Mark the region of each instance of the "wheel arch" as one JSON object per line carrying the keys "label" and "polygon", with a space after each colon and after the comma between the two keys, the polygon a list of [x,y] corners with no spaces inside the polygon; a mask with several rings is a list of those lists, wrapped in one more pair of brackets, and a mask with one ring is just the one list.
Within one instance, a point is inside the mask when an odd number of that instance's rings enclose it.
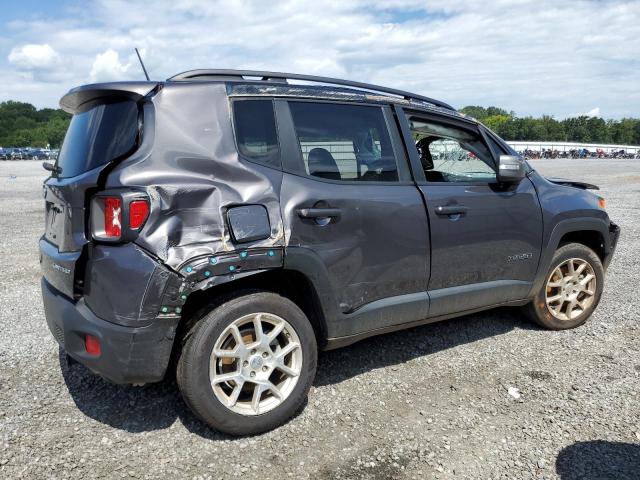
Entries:
{"label": "wheel arch", "polygon": [[553,228],[543,249],[535,280],[529,296],[533,297],[537,291],[541,288],[545,280],[546,274],[551,265],[552,258],[556,250],[561,246],[568,243],[580,243],[594,250],[605,266],[612,250],[609,232],[609,222],[601,218],[591,217],[593,218],[578,218],[566,219],[559,222]]}
{"label": "wheel arch", "polygon": [[604,261],[605,255],[605,237],[599,230],[580,230],[576,231],[571,231],[564,234],[560,239],[557,248],[559,248],[569,243],[578,243],[590,248],[592,250],[597,254],[601,261]]}
{"label": "wheel arch", "polygon": [[252,292],[263,291],[274,293],[290,300],[298,306],[305,314],[309,320],[314,331],[317,344],[321,348],[326,344],[327,334],[327,326],[324,314],[315,288],[311,280],[304,274],[296,270],[280,268],[262,271],[240,278],[216,285],[191,293],[183,306],[182,315],[176,335],[176,347],[180,346],[186,334],[197,321],[210,310],[229,300]]}

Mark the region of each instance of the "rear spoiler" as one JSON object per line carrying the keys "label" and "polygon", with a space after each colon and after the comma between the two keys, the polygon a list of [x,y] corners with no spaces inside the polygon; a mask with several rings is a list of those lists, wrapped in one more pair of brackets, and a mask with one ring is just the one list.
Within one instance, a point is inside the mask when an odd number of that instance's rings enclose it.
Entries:
{"label": "rear spoiler", "polygon": [[111,99],[118,99],[138,101],[162,84],[158,82],[137,81],[139,82],[118,82],[102,83],[85,85],[71,89],[68,93],[61,98],[60,103],[60,107],[67,112],[73,114],[86,110],[92,106]]}

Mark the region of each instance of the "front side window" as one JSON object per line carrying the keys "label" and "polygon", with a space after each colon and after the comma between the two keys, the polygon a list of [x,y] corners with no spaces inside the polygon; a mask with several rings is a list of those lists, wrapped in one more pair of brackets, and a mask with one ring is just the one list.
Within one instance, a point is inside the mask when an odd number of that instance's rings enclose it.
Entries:
{"label": "front side window", "polygon": [[369,106],[304,102],[290,102],[289,104],[304,163],[304,168],[307,175],[331,180],[387,182],[398,181],[398,170],[389,134],[382,109],[375,106]]}
{"label": "front side window", "polygon": [[273,104],[272,100],[242,100],[234,102],[233,109],[237,144],[240,155],[248,159],[271,167],[280,168],[280,149],[278,143],[277,132],[274,115]]}
{"label": "front side window", "polygon": [[412,135],[416,145],[425,174],[426,180],[430,182],[469,182],[492,183],[496,181],[496,174],[494,168],[492,155],[478,134],[465,129],[445,124],[441,124],[411,116],[409,120]]}

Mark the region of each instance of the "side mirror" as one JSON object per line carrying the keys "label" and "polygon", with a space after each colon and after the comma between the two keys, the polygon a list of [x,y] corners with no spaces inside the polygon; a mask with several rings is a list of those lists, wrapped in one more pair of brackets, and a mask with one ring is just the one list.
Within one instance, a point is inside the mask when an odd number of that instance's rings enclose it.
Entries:
{"label": "side mirror", "polygon": [[500,155],[498,165],[498,171],[497,180],[502,183],[518,183],[526,176],[526,169],[524,160],[520,156],[504,155]]}

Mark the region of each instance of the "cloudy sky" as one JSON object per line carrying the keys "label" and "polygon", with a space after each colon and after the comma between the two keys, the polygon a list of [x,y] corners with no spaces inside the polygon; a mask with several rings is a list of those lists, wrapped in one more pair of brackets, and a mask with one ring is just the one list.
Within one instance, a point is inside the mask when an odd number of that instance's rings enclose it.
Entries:
{"label": "cloudy sky", "polygon": [[640,0],[495,0],[388,0],[377,2],[358,0],[265,1],[127,0],[0,0],[0,100],[12,99],[31,102],[39,107],[56,105],[61,95],[72,86],[92,82],[143,78],[132,47],[140,48],[152,79],[164,79],[176,73],[193,68],[239,68],[297,72],[333,76],[397,87],[438,98],[459,107],[470,104],[500,106],[524,115],[552,114],[559,118],[580,114],[598,114],[607,118],[640,117]]}

